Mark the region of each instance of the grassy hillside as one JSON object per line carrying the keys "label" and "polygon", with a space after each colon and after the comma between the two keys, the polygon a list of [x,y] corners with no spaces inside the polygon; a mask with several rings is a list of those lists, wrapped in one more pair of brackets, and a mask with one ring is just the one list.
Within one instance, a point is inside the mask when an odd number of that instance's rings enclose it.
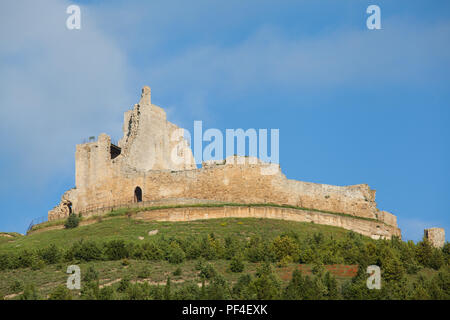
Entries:
{"label": "grassy hillside", "polygon": [[[295,232],[302,240],[315,233],[320,232],[327,236],[332,235],[337,238],[341,238],[350,232],[341,228],[310,223],[304,223],[280,220],[266,219],[242,218],[214,219],[183,222],[147,222],[121,216],[104,219],[101,222],[72,229],[51,230],[26,236],[10,238],[0,243],[0,252],[10,252],[20,249],[36,249],[45,247],[52,243],[66,247],[81,239],[97,241],[120,240],[135,242],[140,242],[139,237],[149,238],[172,237],[179,237],[183,238],[194,235],[206,235],[214,232],[219,237],[233,236],[242,239],[256,235],[260,235],[271,239],[284,232]],[[150,230],[158,230],[158,234],[153,236],[147,235]]]}
{"label": "grassy hillside", "polygon": [[[185,222],[147,222],[120,215],[101,219],[96,223],[71,229],[50,230],[23,236],[16,234],[0,235],[0,298],[15,299],[203,299],[352,299],[364,298],[383,299],[429,298],[448,299],[450,286],[448,260],[448,246],[442,250],[434,249],[426,243],[416,245],[397,240],[387,241],[376,241],[344,229],[329,226],[280,220],[245,218],[214,219]],[[381,265],[384,287],[380,292],[369,291],[365,287],[364,267],[370,264]],[[70,291],[65,288],[67,265],[80,265],[82,277],[82,289]]]}

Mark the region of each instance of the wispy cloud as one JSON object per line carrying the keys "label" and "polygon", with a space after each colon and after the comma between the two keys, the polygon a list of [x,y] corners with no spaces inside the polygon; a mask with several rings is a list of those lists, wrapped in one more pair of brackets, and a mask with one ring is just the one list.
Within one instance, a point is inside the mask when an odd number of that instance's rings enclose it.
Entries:
{"label": "wispy cloud", "polygon": [[3,149],[10,162],[14,162],[15,171],[7,171],[2,167],[2,178],[2,184],[8,184],[9,188],[13,182],[25,183],[30,187],[37,186],[72,166],[74,153],[74,145],[89,135],[96,135],[103,131],[113,133],[120,130],[123,109],[131,102],[127,98],[126,84],[128,71],[126,57],[118,46],[95,25],[95,20],[84,19],[89,8],[82,7],[82,30],[68,30],[64,22],[67,18],[66,9],[70,3],[65,1],[48,0],[46,1],[10,1],[1,3],[0,36],[1,41],[0,54],[0,132],[2,137]]}
{"label": "wispy cloud", "polygon": [[195,90],[213,91],[219,95],[230,93],[241,93],[264,88],[305,91],[310,90],[320,91],[352,85],[369,87],[374,85],[385,86],[395,84],[413,84],[418,85],[444,78],[450,67],[448,59],[450,52],[450,44],[446,41],[450,36],[450,23],[414,26],[410,21],[386,22],[386,29],[374,32],[366,30],[339,30],[329,34],[316,37],[287,37],[281,30],[268,26],[263,27],[243,41],[229,46],[219,45],[201,45],[189,48],[156,64],[150,64],[147,70],[150,77],[174,90],[188,92]]}

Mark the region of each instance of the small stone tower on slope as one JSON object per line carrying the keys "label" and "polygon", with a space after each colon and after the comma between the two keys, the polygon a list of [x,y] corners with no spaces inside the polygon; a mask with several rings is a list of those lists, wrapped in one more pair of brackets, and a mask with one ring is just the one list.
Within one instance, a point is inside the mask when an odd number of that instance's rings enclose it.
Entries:
{"label": "small stone tower on slope", "polygon": [[445,243],[445,230],[442,228],[430,228],[424,230],[424,235],[426,239],[430,242],[432,246],[439,248],[443,247]]}

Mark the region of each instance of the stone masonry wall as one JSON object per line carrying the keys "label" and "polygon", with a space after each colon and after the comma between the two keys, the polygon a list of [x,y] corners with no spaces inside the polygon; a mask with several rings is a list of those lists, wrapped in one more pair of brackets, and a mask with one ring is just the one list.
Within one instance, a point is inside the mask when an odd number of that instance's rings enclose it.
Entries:
{"label": "stone masonry wall", "polygon": [[[167,170],[143,172],[122,170],[121,165],[111,165],[107,170],[100,170],[95,174],[102,177],[88,187],[80,188],[73,206],[75,212],[84,210],[89,206],[100,207],[109,203],[128,203],[133,201],[135,188],[140,187],[143,192],[143,201],[154,201],[173,198],[204,199],[238,203],[273,203],[349,214],[362,217],[376,219],[378,211],[374,197],[375,192],[366,185],[359,185],[343,187],[303,182],[287,179],[280,171],[272,175],[261,175],[264,164],[229,164],[229,158],[226,164],[208,168],[179,171],[173,171]],[[386,219],[386,223],[397,223]]]}
{"label": "stone masonry wall", "polygon": [[216,218],[264,218],[304,222],[313,222],[319,224],[339,227],[359,233],[375,239],[389,239],[393,236],[401,237],[400,231],[398,228],[374,221],[368,221],[350,217],[323,213],[319,212],[277,207],[243,207],[228,206],[220,207],[205,208],[201,207],[184,208],[164,209],[139,212],[134,219],[139,219],[149,221],[153,220],[158,221],[187,221]]}

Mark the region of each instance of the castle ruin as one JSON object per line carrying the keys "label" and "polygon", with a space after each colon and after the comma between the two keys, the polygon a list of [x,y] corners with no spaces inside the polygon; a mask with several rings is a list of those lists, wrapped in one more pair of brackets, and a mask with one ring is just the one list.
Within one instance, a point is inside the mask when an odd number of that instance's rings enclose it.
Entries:
{"label": "castle ruin", "polygon": [[424,230],[424,234],[425,238],[429,241],[432,246],[437,248],[441,248],[444,246],[445,242],[445,230],[442,228],[430,228]]}
{"label": "castle ruin", "polygon": [[[124,114],[123,137],[115,146],[107,134],[100,134],[96,141],[77,145],[75,155],[75,187],[65,192],[59,204],[48,212],[48,220],[64,219],[71,213],[81,213],[85,216],[96,215],[114,208],[139,206],[146,207],[168,204],[183,205],[187,207],[145,212],[141,214],[141,218],[175,221],[227,217],[259,217],[311,222],[337,226],[369,236],[376,239],[382,238],[401,237],[396,217],[390,213],[378,209],[375,200],[375,191],[365,184],[346,186],[337,186],[305,182],[287,179],[278,166],[273,174],[265,174],[263,170],[272,165],[247,157],[233,156],[220,161],[210,161],[197,168],[190,146],[183,136],[183,130],[167,120],[165,110],[151,103],[151,89],[144,86],[139,103]],[[201,207],[189,208],[189,204],[200,204],[204,203],[234,203],[242,206],[215,208]]]}

